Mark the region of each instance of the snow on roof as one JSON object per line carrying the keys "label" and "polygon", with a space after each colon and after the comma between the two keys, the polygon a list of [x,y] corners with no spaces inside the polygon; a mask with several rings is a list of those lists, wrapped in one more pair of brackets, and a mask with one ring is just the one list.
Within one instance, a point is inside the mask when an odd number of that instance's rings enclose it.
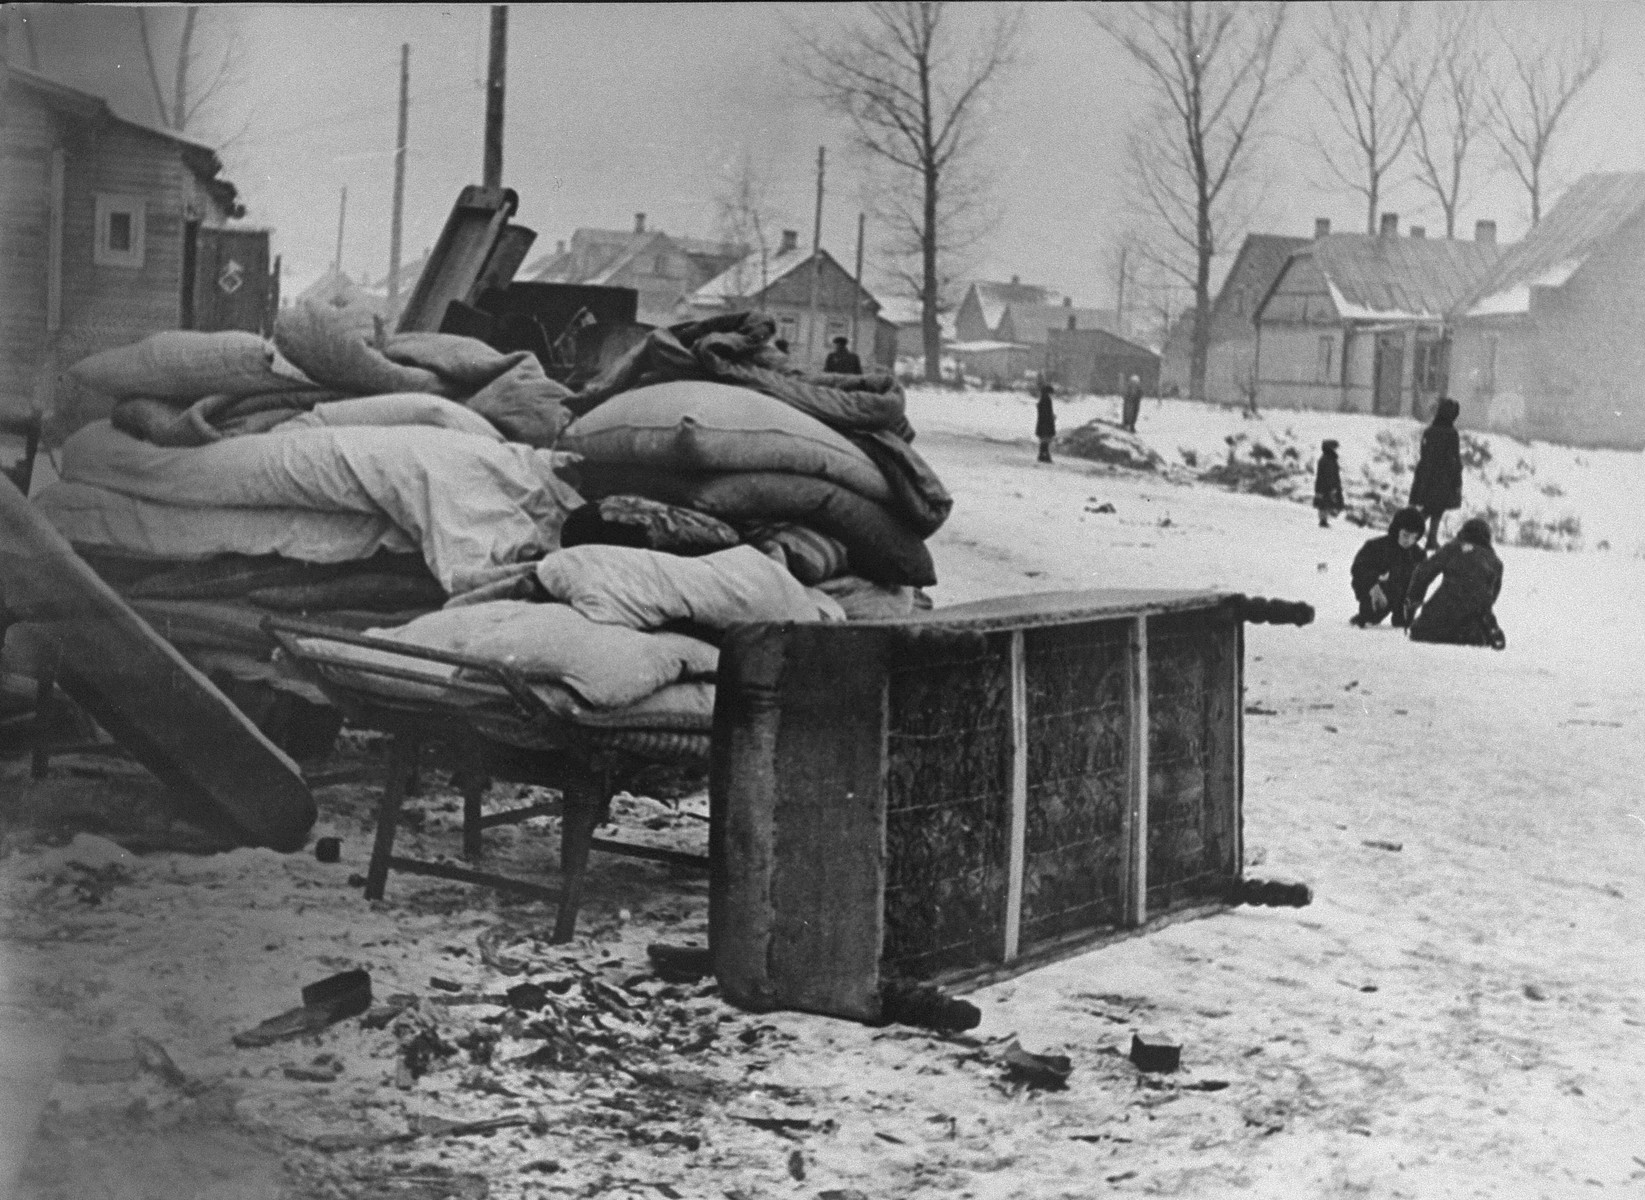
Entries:
{"label": "snow on roof", "polygon": [[1007,305],[999,320],[991,324],[996,332],[1001,332],[1006,314],[1010,319],[1010,334],[1019,341],[1040,344],[1046,341],[1051,331],[1068,329],[1068,320],[1073,317],[1076,329],[1101,329],[1114,330],[1120,322],[1116,310],[1078,307],[1062,303],[1044,304],[1013,302]]}
{"label": "snow on roof", "polygon": [[991,330],[996,328],[1007,306],[1013,304],[1061,304],[1064,298],[1062,294],[1046,287],[1018,282],[976,281],[970,286],[976,293],[985,323]]}
{"label": "snow on roof", "polygon": [[1509,248],[1459,307],[1464,316],[1502,315],[1528,312],[1531,287],[1562,287],[1602,242],[1645,209],[1645,172],[1590,173],[1577,181],[1521,243]]}
{"label": "snow on roof", "polygon": [[[688,299],[693,305],[713,307],[766,289],[791,272],[812,259],[810,248],[796,246],[793,250],[767,256],[762,274],[759,251],[755,250],[698,288]],[[751,289],[750,284],[764,282]]]}
{"label": "snow on roof", "polygon": [[1006,350],[1014,350],[1030,351],[1032,347],[1023,343],[991,340],[977,340],[969,342],[952,343],[945,348],[950,352],[959,354]]}

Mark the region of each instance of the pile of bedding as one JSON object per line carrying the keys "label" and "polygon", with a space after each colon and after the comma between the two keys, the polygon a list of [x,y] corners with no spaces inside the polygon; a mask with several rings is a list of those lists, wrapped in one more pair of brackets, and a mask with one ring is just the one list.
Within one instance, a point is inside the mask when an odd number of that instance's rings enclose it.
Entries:
{"label": "pile of bedding", "polygon": [[[907,615],[935,573],[924,540],[946,519],[952,500],[914,449],[900,390],[886,377],[800,376],[770,346],[772,320],[752,313],[655,331],[577,396],[548,379],[530,354],[502,354],[474,339],[446,334],[392,335],[344,310],[308,304],[282,313],[271,341],[245,333],[168,332],[83,360],[70,373],[115,401],[110,418],[83,426],[61,446],[59,479],[34,497],[45,516],[112,579],[167,638],[221,666],[231,654],[241,678],[264,678],[277,663],[259,622],[266,611],[300,613],[411,646],[483,656],[520,671],[554,712],[577,724],[707,731],[719,635],[734,622],[869,619]],[[424,662],[427,685],[352,671],[351,685],[448,703],[451,668],[401,656],[395,665]],[[359,667],[382,659],[356,647]]]}

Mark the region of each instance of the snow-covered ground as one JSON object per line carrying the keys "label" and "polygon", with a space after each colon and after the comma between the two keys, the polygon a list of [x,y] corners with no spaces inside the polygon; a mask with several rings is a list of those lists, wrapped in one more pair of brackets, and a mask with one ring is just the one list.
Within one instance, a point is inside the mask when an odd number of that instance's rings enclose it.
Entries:
{"label": "snow-covered ground", "polygon": [[[567,953],[540,942],[544,910],[396,874],[385,904],[367,905],[346,881],[367,859],[368,791],[325,788],[317,834],[343,837],[342,864],[248,850],[206,857],[164,852],[125,859],[103,884],[66,869],[26,833],[9,834],[0,875],[8,951],[0,1014],[12,1029],[0,1081],[24,1081],[0,1115],[52,1098],[20,1196],[115,1195],[167,1178],[174,1194],[268,1198],[321,1196],[1082,1197],[1111,1192],[1200,1197],[1550,1197],[1645,1194],[1645,953],[1645,681],[1640,456],[1491,442],[1495,461],[1532,461],[1536,476],[1499,489],[1566,505],[1583,522],[1580,554],[1504,546],[1506,652],[1412,644],[1392,630],[1354,631],[1346,565],[1367,533],[1342,521],[1323,531],[1304,505],[1069,459],[1035,464],[1030,397],[916,391],[909,400],[918,446],[957,496],[953,517],[933,540],[939,605],[1013,592],[1099,586],[1215,587],[1313,602],[1320,618],[1305,629],[1252,626],[1247,637],[1245,844],[1252,875],[1308,880],[1317,899],[1306,909],[1236,909],[1077,957],[973,994],[985,1017],[974,1038],[953,1040],[790,1013],[738,1014],[706,990],[640,983],[646,942],[703,937],[704,887],[645,864],[597,860],[583,939]],[[538,1043],[504,1038],[490,1066],[459,1052],[404,1089],[394,1086],[398,1034],[346,1022],[310,1041],[238,1051],[228,1037],[293,1002],[299,985],[354,964],[370,967],[378,997],[405,992],[454,1044],[500,1010],[482,1003],[440,1004],[439,975],[472,996],[581,971],[629,990],[630,1016],[586,1015],[566,993],[565,1018],[619,1048],[580,1068],[527,1069],[505,1059]],[[1413,437],[1414,424],[1319,414],[1237,412],[1149,400],[1138,431],[1170,461],[1225,457],[1225,437],[1263,427],[1268,442],[1340,440],[1345,478],[1368,460],[1380,432]],[[58,1048],[135,1031],[164,1044],[189,1087],[152,1068],[124,1083],[50,1082]],[[486,1137],[421,1136],[372,1148],[317,1149],[319,1135],[414,1131],[429,1116],[528,1121]],[[1034,1093],[1006,1083],[997,1056],[1011,1038],[1073,1059],[1067,1091]],[[0,763],[0,785],[45,808],[142,782],[59,779],[29,790],[23,763]],[[1133,1031],[1161,1030],[1185,1045],[1181,1074],[1145,1080],[1122,1057]],[[408,845],[451,845],[454,796],[434,788]],[[700,838],[689,813],[638,799],[633,812]],[[1060,404],[1061,428],[1118,412],[1111,399]],[[547,857],[545,830],[496,840],[503,855]],[[326,1054],[343,1068],[329,1084],[287,1076]],[[525,975],[504,975],[484,940],[527,962]]]}

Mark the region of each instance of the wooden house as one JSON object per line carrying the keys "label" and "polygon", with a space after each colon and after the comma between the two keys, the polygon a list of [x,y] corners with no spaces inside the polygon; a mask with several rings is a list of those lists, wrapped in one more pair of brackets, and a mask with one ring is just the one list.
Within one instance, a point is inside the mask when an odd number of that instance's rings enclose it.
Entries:
{"label": "wooden house", "polygon": [[1411,416],[1426,420],[1447,383],[1447,314],[1481,282],[1499,257],[1493,222],[1480,222],[1474,241],[1426,238],[1418,227],[1407,237],[1398,236],[1396,214],[1383,214],[1380,234],[1327,234],[1292,254],[1255,310],[1257,337],[1254,368],[1258,402],[1263,406]]}
{"label": "wooden house", "polygon": [[1043,304],[1013,302],[1007,304],[1000,317],[995,334],[997,340],[1029,347],[1029,370],[1040,371],[1047,369],[1049,340],[1053,333],[1074,330],[1102,330],[1117,334],[1119,330],[1119,314],[1113,310],[1076,307],[1070,297],[1063,297],[1059,303]]}
{"label": "wooden house", "polygon": [[224,229],[226,222],[243,214],[234,185],[220,177],[221,163],[213,149],[184,137],[122,119],[99,97],[0,63],[0,416],[77,408],[81,398],[61,373],[88,353],[132,342],[159,330],[182,328],[264,328],[271,318],[275,284],[268,260],[268,231]]}
{"label": "wooden house", "polygon": [[632,231],[578,229],[568,244],[560,242],[554,253],[527,265],[516,277],[522,281],[569,283],[631,288],[638,293],[638,321],[653,325],[664,325],[687,318],[687,300],[698,288],[746,259],[746,246],[673,235],[646,227],[645,213],[637,213]]}
{"label": "wooden house", "polygon": [[1645,449],[1645,172],[1590,174],[1577,181],[1520,244],[1510,247],[1452,314],[1451,395],[1461,406],[1459,425],[1574,445]]}
{"label": "wooden house", "polygon": [[[1247,234],[1212,303],[1206,365],[1204,399],[1220,403],[1242,403],[1253,378],[1257,333],[1253,318],[1257,306],[1293,253],[1308,246],[1311,239],[1269,234]],[[1194,320],[1192,309],[1176,320],[1162,353],[1160,384],[1167,394],[1188,394]],[[1330,222],[1323,218],[1316,220],[1316,237],[1329,234]]]}
{"label": "wooden house", "polygon": [[1159,395],[1160,356],[1146,348],[1101,328],[1050,330],[1047,338],[1045,374],[1050,381],[1065,391],[1097,395],[1116,395],[1122,393],[1127,380],[1133,375],[1138,377],[1146,395]]}
{"label": "wooden house", "polygon": [[897,352],[897,326],[880,315],[880,302],[824,249],[815,254],[799,246],[795,231],[785,231],[779,251],[763,260],[756,250],[696,290],[684,305],[684,319],[747,308],[768,312],[778,321],[778,337],[786,342],[795,365],[820,370],[836,336],[850,338],[865,368],[875,364],[888,371],[893,368]]}
{"label": "wooden house", "polygon": [[1042,286],[1022,283],[1019,276],[1012,276],[1009,283],[993,281],[976,281],[969,285],[955,314],[953,340],[962,343],[1015,340],[1000,337],[1000,322],[1008,305],[1061,305],[1065,298],[1060,293]]}

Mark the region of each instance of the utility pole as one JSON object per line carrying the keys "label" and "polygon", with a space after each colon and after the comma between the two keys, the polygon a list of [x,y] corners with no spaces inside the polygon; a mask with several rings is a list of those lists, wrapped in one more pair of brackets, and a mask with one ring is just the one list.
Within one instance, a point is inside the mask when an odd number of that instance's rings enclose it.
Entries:
{"label": "utility pole", "polygon": [[855,271],[856,294],[853,298],[851,343],[854,353],[858,348],[858,319],[862,306],[862,284],[864,249],[865,214],[859,211],[856,248]]}
{"label": "utility pole", "polygon": [[408,125],[409,76],[409,43],[402,43],[398,127],[395,161],[391,225],[390,263],[387,284],[388,319],[394,319],[398,312],[399,278],[401,264],[403,207]]}
{"label": "utility pole", "polygon": [[492,5],[490,17],[490,41],[485,113],[483,183],[486,188],[500,188],[502,184],[503,128],[507,46],[507,5]]}
{"label": "utility pole", "polygon": [[341,190],[336,250],[334,258],[334,270],[341,273],[341,266],[345,218],[346,212],[347,188],[345,184]]}
{"label": "utility pole", "polygon": [[814,364],[816,360],[815,349],[817,331],[821,267],[820,244],[824,189],[825,163],[825,147],[820,145],[818,155],[812,265],[808,327],[806,343],[807,361]]}
{"label": "utility pole", "polygon": [[1118,281],[1116,307],[1116,320],[1119,336],[1128,337],[1125,321],[1125,297],[1127,266],[1128,245],[1122,243],[1120,250],[1118,268]]}

